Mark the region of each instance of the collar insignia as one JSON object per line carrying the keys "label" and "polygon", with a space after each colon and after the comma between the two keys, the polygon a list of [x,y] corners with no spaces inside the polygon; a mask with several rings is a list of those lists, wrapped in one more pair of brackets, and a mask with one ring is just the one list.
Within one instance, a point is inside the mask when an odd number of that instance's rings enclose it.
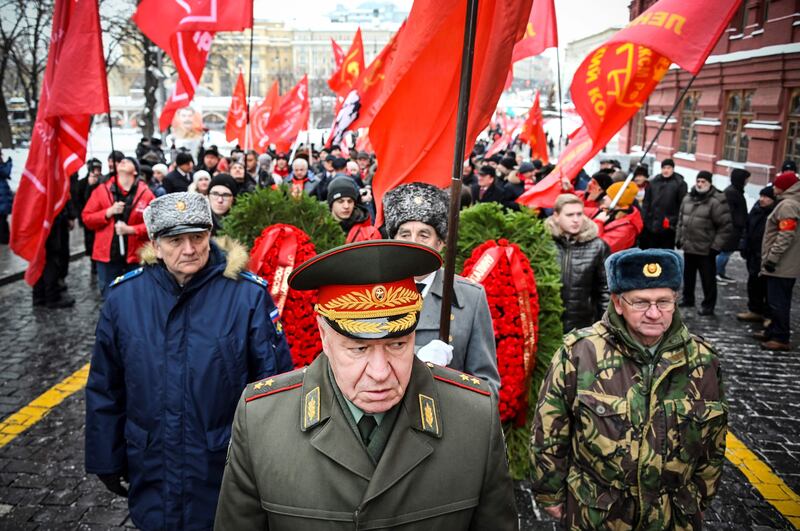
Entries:
{"label": "collar insignia", "polygon": [[304,428],[306,429],[315,425],[320,421],[320,387],[316,387],[305,395],[304,410]]}

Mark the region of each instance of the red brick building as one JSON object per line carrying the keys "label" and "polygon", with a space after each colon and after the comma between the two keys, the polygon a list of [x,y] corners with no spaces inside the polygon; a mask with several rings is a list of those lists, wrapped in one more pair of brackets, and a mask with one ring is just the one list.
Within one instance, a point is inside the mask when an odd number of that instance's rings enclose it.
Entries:
{"label": "red brick building", "polygon": [[[695,170],[707,170],[720,175],[727,175],[732,167],[746,168],[752,173],[751,184],[764,184],[778,171],[783,160],[792,159],[800,164],[800,0],[743,0],[743,4],[720,39],[680,106],[667,123],[652,152],[658,161],[671,156],[677,165]],[[648,145],[692,75],[673,66],[642,109],[621,132],[619,147],[621,152],[635,152]],[[656,0],[633,0],[629,7],[632,20],[646,9]]]}

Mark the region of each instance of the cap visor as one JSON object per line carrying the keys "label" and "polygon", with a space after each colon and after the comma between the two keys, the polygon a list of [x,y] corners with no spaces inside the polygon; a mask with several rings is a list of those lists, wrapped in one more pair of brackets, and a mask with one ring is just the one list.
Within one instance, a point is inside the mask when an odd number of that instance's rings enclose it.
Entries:
{"label": "cap visor", "polygon": [[199,232],[210,231],[211,227],[206,226],[190,225],[179,225],[174,227],[167,229],[159,233],[156,237],[162,237],[173,236],[188,233],[195,233]]}

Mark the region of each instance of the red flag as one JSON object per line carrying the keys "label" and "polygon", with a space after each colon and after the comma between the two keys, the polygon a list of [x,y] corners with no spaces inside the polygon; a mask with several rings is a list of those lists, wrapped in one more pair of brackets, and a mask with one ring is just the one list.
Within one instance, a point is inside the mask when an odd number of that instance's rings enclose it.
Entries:
{"label": "red flag", "polygon": [[298,134],[308,123],[310,111],[308,96],[308,79],[306,74],[301,80],[291,91],[284,95],[276,109],[271,114],[266,130],[270,142],[275,144],[279,153],[289,151]]}
{"label": "red flag", "polygon": [[40,278],[46,258],[45,243],[54,219],[63,208],[69,197],[69,176],[79,170],[85,162],[87,141],[92,114],[109,113],[107,85],[97,1],[57,0],[55,4],[48,60],[44,76],[29,152],[13,205],[10,243],[12,251],[30,263],[25,275],[26,282],[32,286]]}
{"label": "red flag", "polygon": [[331,38],[331,42],[334,58],[334,63],[337,69],[341,67],[341,66],[344,61],[345,55],[343,50],[333,38]]}
{"label": "red flag", "polygon": [[238,76],[237,82],[231,99],[231,103],[227,117],[226,126],[226,141],[231,141],[236,140],[241,148],[247,149],[246,143],[247,115],[247,99],[244,79],[241,71]]}
{"label": "red flag", "polygon": [[204,32],[182,32],[173,35],[172,42],[175,55],[172,59],[175,63],[178,74],[178,79],[172,93],[165,104],[159,119],[159,130],[166,130],[172,121],[174,115],[177,110],[190,104],[203,73],[214,37],[214,33]]}
{"label": "red flag", "polygon": [[[376,115],[370,128],[370,137],[380,165],[373,182],[373,194],[379,211],[378,222],[382,217],[380,203],[384,192],[406,182],[420,181],[442,186],[449,184],[455,142],[458,90],[466,13],[461,2],[454,0],[417,0],[413,6],[393,61],[386,74],[387,83],[385,100]],[[472,145],[479,132],[487,126],[502,91],[514,44],[525,30],[526,16],[530,11],[531,0],[486,0],[479,3],[473,62],[472,85],[465,145]]]}
{"label": "red flag", "polygon": [[399,39],[405,26],[405,21],[392,38],[370,64],[356,82],[354,89],[350,91],[344,101],[338,102],[334,114],[334,120],[328,140],[327,146],[342,143],[343,136],[346,131],[365,127],[369,127],[385,95],[386,75],[387,70],[393,62]]}
{"label": "red flag", "polygon": [[179,79],[172,94],[166,103],[159,120],[159,128],[164,131],[169,125],[176,110],[189,104],[192,100],[206,63],[215,32],[220,31],[241,31],[252,26],[252,0],[183,0],[172,2],[164,2],[160,0],[142,0],[133,16],[133,20],[144,34],[169,55],[176,67]]}
{"label": "red flag", "polygon": [[543,117],[540,105],[540,92],[537,90],[534,101],[520,135],[520,140],[527,143],[531,148],[531,158],[541,160],[543,164],[549,164],[548,149],[543,124]]}
{"label": "red flag", "polygon": [[571,182],[589,160],[594,156],[593,143],[585,127],[581,126],[570,135],[570,142],[561,154],[558,163],[548,176],[543,179],[521,195],[516,201],[521,204],[534,208],[552,208],[555,201],[558,196],[571,188]]}
{"label": "red flag", "polygon": [[253,13],[253,0],[177,0],[173,1],[153,0],[141,0],[132,18],[141,31],[160,48],[169,53],[171,45],[170,40],[173,34],[181,32],[193,33],[197,31],[241,31],[252,27]]}
{"label": "red flag", "polygon": [[557,27],[554,0],[534,0],[530,13],[524,36],[515,45],[512,56],[512,63],[528,57],[540,55],[547,48],[558,46]]}
{"label": "red flag", "polygon": [[332,91],[341,97],[345,97],[353,88],[356,82],[365,69],[363,44],[361,31],[359,27],[351,45],[341,65],[328,81],[328,84]]}
{"label": "red flag", "polygon": [[260,152],[266,151],[269,145],[269,137],[266,133],[267,127],[272,110],[276,108],[280,100],[278,83],[276,79],[273,83],[267,95],[262,102],[257,105],[251,113],[251,135],[254,144]]}
{"label": "red flag", "polygon": [[660,0],[618,32],[608,41],[587,56],[577,70],[572,81],[571,93],[575,106],[598,150],[604,145],[633,117],[668,70],[672,61],[696,75],[742,0],[699,0],[691,3],[680,0]]}

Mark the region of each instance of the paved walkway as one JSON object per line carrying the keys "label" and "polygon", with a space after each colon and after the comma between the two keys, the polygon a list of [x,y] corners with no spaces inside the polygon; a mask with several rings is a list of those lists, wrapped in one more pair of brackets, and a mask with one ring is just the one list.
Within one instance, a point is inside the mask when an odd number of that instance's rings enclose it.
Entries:
{"label": "paved walkway", "polygon": [[[79,391],[67,397],[38,422],[6,444],[0,433],[0,530],[130,529],[125,500],[107,493],[98,480],[83,473],[83,392]],[[797,351],[786,353],[762,352],[749,336],[753,327],[736,322],[734,314],[744,308],[744,282],[720,288],[720,303],[716,317],[702,318],[689,311],[685,317],[692,331],[705,336],[720,348],[729,397],[731,432],[756,454],[764,468],[755,470],[769,481],[781,479],[792,492],[800,493],[800,385],[800,359]],[[78,302],[74,308],[63,310],[34,309],[31,305],[31,289],[20,280],[0,287],[0,314],[3,324],[0,328],[0,425],[53,386],[84,366],[89,360],[95,323],[100,304],[86,257],[72,262],[67,284]],[[792,529],[789,522],[740,470],[727,461],[720,492],[706,516],[708,529]],[[516,496],[523,530],[556,529],[555,525],[532,506],[525,482],[517,485]],[[795,290],[793,328],[800,331],[800,289]],[[728,272],[738,278],[744,278],[742,261],[734,258]],[[798,504],[775,502],[785,514],[800,509]],[[762,482],[759,487],[772,496],[771,484]]]}

